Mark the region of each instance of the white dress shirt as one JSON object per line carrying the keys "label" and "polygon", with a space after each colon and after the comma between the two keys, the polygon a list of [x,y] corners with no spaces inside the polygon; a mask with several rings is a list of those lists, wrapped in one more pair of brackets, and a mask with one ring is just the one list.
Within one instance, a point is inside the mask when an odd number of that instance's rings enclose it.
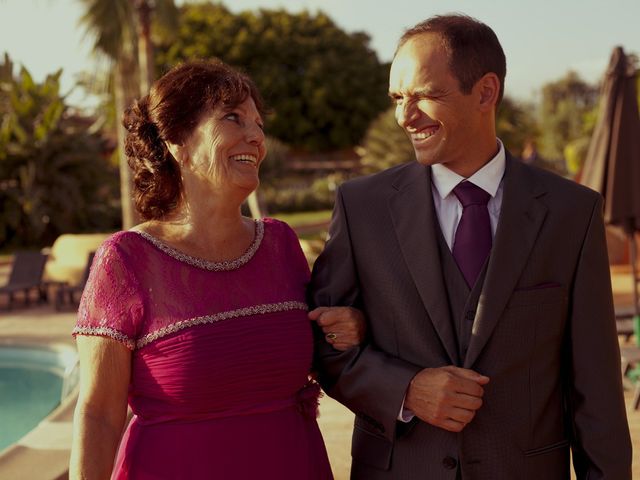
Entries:
{"label": "white dress shirt", "polygon": [[[487,205],[490,218],[492,237],[495,237],[502,202],[503,188],[503,179],[506,163],[506,157],[504,147],[501,141],[497,139],[499,147],[498,153],[486,164],[469,178],[463,177],[452,171],[442,164],[436,164],[431,166],[432,178],[432,193],[436,212],[443,236],[450,250],[452,250],[455,237],[455,233],[462,214],[463,208],[461,203],[453,192],[454,188],[463,181],[468,181],[481,188],[492,196]],[[408,423],[415,415],[409,410],[404,408],[404,401],[397,419]]]}
{"label": "white dress shirt", "polygon": [[448,246],[452,251],[456,230],[461,217],[463,208],[460,202],[453,192],[454,188],[460,183],[466,180],[481,188],[492,196],[487,205],[490,218],[492,236],[495,236],[502,202],[503,187],[502,180],[504,174],[506,162],[505,151],[502,143],[498,139],[499,151],[489,162],[469,178],[465,178],[452,171],[442,164],[436,164],[431,167],[432,175],[432,193],[436,212],[443,235]]}

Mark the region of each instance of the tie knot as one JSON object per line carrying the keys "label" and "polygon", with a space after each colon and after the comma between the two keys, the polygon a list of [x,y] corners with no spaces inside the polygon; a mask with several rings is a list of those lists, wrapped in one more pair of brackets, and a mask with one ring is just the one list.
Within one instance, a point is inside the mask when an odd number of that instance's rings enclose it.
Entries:
{"label": "tie knot", "polygon": [[453,192],[461,203],[464,208],[471,205],[486,205],[491,197],[491,195],[483,189],[468,181],[465,181],[458,184],[453,190]]}

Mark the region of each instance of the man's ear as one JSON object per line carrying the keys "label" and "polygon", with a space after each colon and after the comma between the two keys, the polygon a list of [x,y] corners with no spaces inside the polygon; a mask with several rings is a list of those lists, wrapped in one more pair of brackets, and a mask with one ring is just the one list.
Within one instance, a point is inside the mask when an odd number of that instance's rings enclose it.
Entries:
{"label": "man's ear", "polygon": [[188,161],[189,156],[186,150],[185,146],[176,144],[169,142],[164,142],[171,154],[180,166],[184,166]]}
{"label": "man's ear", "polygon": [[497,104],[500,90],[500,81],[495,73],[489,72],[479,79],[474,87],[477,91],[479,96],[479,106],[482,111],[494,110]]}

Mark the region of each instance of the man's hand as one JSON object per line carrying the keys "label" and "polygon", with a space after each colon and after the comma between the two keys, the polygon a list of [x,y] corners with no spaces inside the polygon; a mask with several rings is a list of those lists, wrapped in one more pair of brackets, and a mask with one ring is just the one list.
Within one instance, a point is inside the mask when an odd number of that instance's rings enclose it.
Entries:
{"label": "man's hand", "polygon": [[335,349],[343,351],[357,345],[363,341],[366,329],[364,317],[361,311],[350,307],[319,307],[309,312],[308,316],[310,320],[316,321],[325,334],[326,341],[332,345]]}
{"label": "man's hand", "polygon": [[451,366],[437,368],[427,368],[422,370],[412,379],[406,394],[404,407],[410,410],[423,421],[440,428],[454,432],[460,432],[474,417],[477,410],[481,407],[484,391],[483,386],[489,382],[489,378],[471,370]]}

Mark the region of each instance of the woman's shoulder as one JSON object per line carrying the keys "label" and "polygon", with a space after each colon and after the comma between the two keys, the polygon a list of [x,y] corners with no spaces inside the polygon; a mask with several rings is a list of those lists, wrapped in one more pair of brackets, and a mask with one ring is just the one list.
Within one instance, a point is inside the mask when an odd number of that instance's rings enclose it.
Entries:
{"label": "woman's shoulder", "polygon": [[261,220],[263,223],[265,228],[265,232],[274,237],[279,238],[284,238],[288,239],[295,238],[297,241],[297,235],[291,226],[284,221],[269,217],[266,217]]}
{"label": "woman's shoulder", "polygon": [[136,244],[140,235],[136,232],[132,230],[122,230],[114,233],[107,237],[100,246],[100,249],[106,250],[117,249],[128,249],[132,244]]}
{"label": "woman's shoulder", "polygon": [[139,233],[129,230],[125,231],[119,231],[114,233],[105,239],[96,252],[96,258],[102,258],[107,257],[112,258],[116,257],[122,259],[134,259],[140,248],[140,244],[144,243]]}
{"label": "woman's shoulder", "polygon": [[285,222],[281,220],[271,217],[266,217],[261,220],[265,225],[265,227],[269,229],[274,231],[287,232],[293,232],[292,227]]}

